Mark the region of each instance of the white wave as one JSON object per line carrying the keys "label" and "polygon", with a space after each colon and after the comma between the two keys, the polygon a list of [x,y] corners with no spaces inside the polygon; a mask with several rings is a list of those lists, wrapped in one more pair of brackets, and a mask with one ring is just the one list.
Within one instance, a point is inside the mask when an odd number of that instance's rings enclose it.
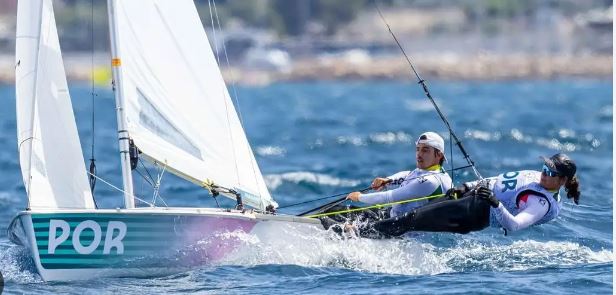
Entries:
{"label": "white wave", "polygon": [[6,206],[9,204],[17,204],[21,202],[21,200],[20,198],[16,198],[15,195],[7,192],[0,192],[0,204],[4,206]]}
{"label": "white wave", "polygon": [[35,268],[31,259],[28,251],[25,247],[13,245],[3,245],[0,248],[0,268],[5,282],[15,282],[21,284],[35,283],[42,282],[42,279],[36,273],[32,272]]}
{"label": "white wave", "polygon": [[579,147],[572,143],[561,143],[558,139],[554,138],[548,139],[550,138],[537,138],[535,142],[539,145],[542,146],[555,150],[557,150],[567,152],[572,152],[578,149],[578,148]]}
{"label": "white wave", "polygon": [[465,270],[472,269],[477,270],[510,271],[524,270],[543,267],[558,266],[570,266],[578,264],[599,263],[609,262],[613,260],[613,253],[608,250],[601,250],[596,252],[585,246],[570,242],[560,242],[554,241],[542,242],[531,240],[515,241],[507,245],[495,245],[463,240],[458,246],[449,249],[445,249],[441,255],[444,260],[456,270]]}
{"label": "white wave", "polygon": [[286,153],[286,149],[276,146],[260,146],[256,148],[256,153],[261,156],[282,156]]}
{"label": "white wave", "polygon": [[392,144],[400,142],[403,143],[408,143],[412,142],[412,138],[410,135],[403,132],[386,132],[382,133],[378,133],[372,134],[369,137],[372,142],[383,144]]}
{"label": "white wave", "polygon": [[610,250],[595,251],[585,246],[571,242],[540,242],[531,240],[517,241],[503,245],[475,241],[467,237],[454,236],[459,239],[456,245],[441,247],[411,239],[396,240],[342,239],[337,234],[314,227],[289,224],[270,224],[256,227],[251,234],[239,232],[232,233],[238,241],[242,241],[242,247],[218,263],[225,265],[234,265],[251,266],[266,264],[287,264],[308,267],[336,267],[365,272],[410,275],[432,275],[442,273],[477,271],[516,271],[546,267],[569,266],[581,264],[604,263],[612,261],[614,257]]}
{"label": "white wave", "polygon": [[528,143],[532,142],[532,137],[525,135],[519,130],[515,128],[510,131],[510,136],[515,140],[521,142]]}
{"label": "white wave", "polygon": [[347,145],[347,144],[355,146],[362,146],[366,145],[366,143],[364,139],[363,139],[359,136],[339,136],[335,139],[337,143],[343,145]]}
{"label": "white wave", "polygon": [[285,182],[289,182],[297,184],[303,182],[325,186],[332,186],[337,187],[341,186],[346,187],[351,187],[359,185],[361,182],[358,180],[337,178],[326,174],[324,174],[302,171],[290,172],[279,174],[272,174],[263,176],[269,189],[274,190]]}
{"label": "white wave", "polygon": [[404,101],[404,105],[406,109],[411,111],[418,112],[430,112],[434,111],[434,108],[430,101],[423,99],[409,99]]}
{"label": "white wave", "polygon": [[306,225],[278,224],[271,226],[258,227],[250,234],[235,232],[237,239],[244,242],[243,246],[218,263],[225,265],[233,265],[252,266],[264,264],[289,264],[307,267],[336,267],[368,272],[412,275],[435,274],[451,271],[445,264],[440,261],[431,245],[408,240],[341,239],[337,234]]}
{"label": "white wave", "polygon": [[[514,128],[509,131],[509,134],[513,140],[524,143],[531,143],[554,150],[566,152],[571,152],[582,149],[581,145],[569,142],[562,142],[558,138],[535,137],[524,134],[519,130]],[[593,148],[597,148],[602,143],[591,134],[586,134],[582,137],[577,135],[575,131],[568,129],[560,129],[557,136],[563,140],[575,140],[579,138],[579,140],[585,139]],[[489,132],[487,131],[470,129],[465,131],[465,137],[468,138],[489,142],[490,141],[499,141],[502,139],[502,135],[499,131],[493,132]]]}
{"label": "white wave", "polygon": [[570,129],[567,129],[563,128],[558,131],[559,137],[564,139],[569,138],[574,138],[576,137],[576,133],[574,130]]}
{"label": "white wave", "polygon": [[479,130],[474,130],[470,129],[465,131],[465,137],[484,141],[499,141],[501,138],[501,133],[497,131],[495,132],[490,132]]}
{"label": "white wave", "polygon": [[601,107],[599,110],[599,115],[600,117],[609,118],[613,116],[613,109],[612,105],[608,105]]}

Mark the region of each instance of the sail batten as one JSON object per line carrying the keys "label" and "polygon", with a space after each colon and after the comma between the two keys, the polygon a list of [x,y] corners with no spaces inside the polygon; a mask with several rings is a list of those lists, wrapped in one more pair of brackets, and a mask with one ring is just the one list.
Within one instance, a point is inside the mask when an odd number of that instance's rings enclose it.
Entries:
{"label": "sail batten", "polygon": [[18,6],[16,41],[16,103],[18,147],[23,180],[28,196],[28,206],[33,209],[42,208],[95,208],[87,180],[84,163],[67,84],[51,0],[33,0],[31,1],[19,1]]}
{"label": "sail batten", "polygon": [[171,1],[160,0],[126,1],[111,0],[116,29],[112,38],[116,38],[122,71],[119,76],[124,98],[126,128],[133,142],[148,159],[168,168],[173,173],[197,184],[211,181],[218,185],[241,192],[244,202],[250,206],[262,209],[269,205],[277,205],[270,196],[230,97],[194,4],[191,0]]}

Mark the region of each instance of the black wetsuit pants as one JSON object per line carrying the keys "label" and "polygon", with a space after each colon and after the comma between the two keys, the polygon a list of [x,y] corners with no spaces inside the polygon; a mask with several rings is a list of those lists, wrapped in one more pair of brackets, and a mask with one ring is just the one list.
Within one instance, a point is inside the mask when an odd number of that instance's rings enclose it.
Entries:
{"label": "black wetsuit pants", "polygon": [[400,216],[386,219],[370,223],[359,230],[361,236],[372,236],[376,232],[386,236],[399,236],[409,231],[440,232],[448,232],[464,234],[474,231],[479,231],[489,226],[490,205],[485,201],[472,194],[470,194],[459,199],[453,200],[444,200],[439,202],[431,203]]}

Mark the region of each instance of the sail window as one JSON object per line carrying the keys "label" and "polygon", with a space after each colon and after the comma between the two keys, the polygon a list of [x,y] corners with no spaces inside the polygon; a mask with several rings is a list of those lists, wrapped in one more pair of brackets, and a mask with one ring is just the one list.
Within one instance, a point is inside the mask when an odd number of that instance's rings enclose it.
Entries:
{"label": "sail window", "polygon": [[138,95],[138,102],[140,106],[139,117],[139,124],[166,141],[170,144],[199,159],[203,160],[200,149],[188,139],[188,137],[177,128],[160,112],[156,108],[144,94],[140,89],[137,89]]}

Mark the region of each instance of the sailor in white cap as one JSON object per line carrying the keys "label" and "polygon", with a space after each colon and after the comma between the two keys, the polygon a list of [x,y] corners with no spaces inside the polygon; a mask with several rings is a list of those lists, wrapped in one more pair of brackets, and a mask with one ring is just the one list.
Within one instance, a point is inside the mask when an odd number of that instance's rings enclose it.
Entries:
{"label": "sailor in white cap", "polygon": [[[402,171],[385,178],[378,177],[373,180],[371,188],[379,192],[363,194],[360,192],[353,192],[347,195],[347,199],[368,204],[382,204],[443,194],[452,188],[452,181],[449,175],[443,170],[442,165],[445,159],[444,139],[435,132],[425,132],[417,138],[415,151],[417,168],[411,171]],[[416,208],[426,204],[431,200],[423,200],[421,201],[411,202],[393,205],[389,213],[391,217],[399,216]]]}

